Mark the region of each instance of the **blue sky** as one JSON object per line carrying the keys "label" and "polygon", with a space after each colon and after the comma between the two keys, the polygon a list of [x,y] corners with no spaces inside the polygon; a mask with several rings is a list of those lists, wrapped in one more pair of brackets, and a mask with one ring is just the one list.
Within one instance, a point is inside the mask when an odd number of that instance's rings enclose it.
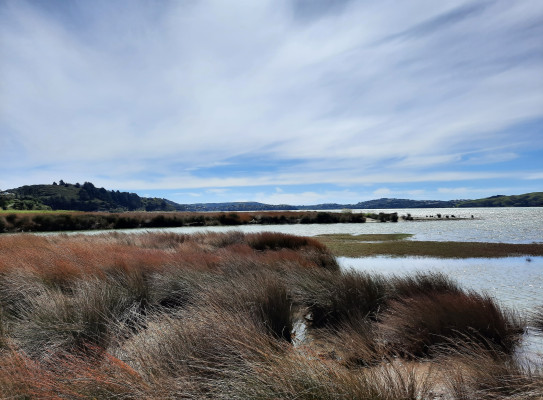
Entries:
{"label": "blue sky", "polygon": [[59,0],[42,1],[0,0],[0,190],[36,183],[91,181],[98,186],[166,198],[183,203],[230,201],[256,201],[279,204],[351,203],[381,197],[424,199],[480,198],[496,194],[516,194],[543,190],[543,2],[537,0],[456,1],[258,0],[243,1]]}

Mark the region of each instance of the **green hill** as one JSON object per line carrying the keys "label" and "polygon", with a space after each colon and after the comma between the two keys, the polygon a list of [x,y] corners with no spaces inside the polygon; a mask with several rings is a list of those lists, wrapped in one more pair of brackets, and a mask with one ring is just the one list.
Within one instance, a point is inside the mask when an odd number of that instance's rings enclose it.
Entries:
{"label": "green hill", "polygon": [[91,182],[86,182],[82,185],[65,183],[61,180],[59,184],[45,185],[28,185],[6,191],[2,196],[3,208],[18,210],[47,209],[60,210],[95,211],[175,211],[176,209],[170,202],[164,199],[141,197],[134,193],[115,191],[95,187]]}
{"label": "green hill", "polygon": [[61,180],[59,184],[45,185],[27,185],[0,193],[0,209],[25,210],[63,210],[120,212],[125,211],[238,211],[287,210],[310,210],[341,209],[345,208],[354,209],[425,208],[481,207],[543,207],[543,192],[538,192],[509,196],[500,195],[476,200],[452,200],[448,201],[426,200],[393,199],[385,198],[350,204],[323,204],[304,206],[285,205],[275,205],[251,202],[202,203],[196,204],[179,204],[166,199],[141,197],[134,193],[115,191],[95,187],[91,182],[86,182],[82,185],[66,183]]}
{"label": "green hill", "polygon": [[469,200],[463,201],[457,204],[457,207],[543,207],[543,192],[534,192],[525,194],[508,196],[502,195],[498,195],[476,200]]}

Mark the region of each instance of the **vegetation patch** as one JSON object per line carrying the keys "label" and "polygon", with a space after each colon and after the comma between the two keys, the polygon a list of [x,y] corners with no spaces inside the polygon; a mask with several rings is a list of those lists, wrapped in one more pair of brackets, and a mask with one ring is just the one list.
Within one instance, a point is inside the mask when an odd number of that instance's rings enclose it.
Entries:
{"label": "vegetation patch", "polygon": [[210,399],[395,399],[539,398],[543,395],[542,372],[523,368],[514,354],[524,322],[487,296],[465,290],[441,273],[386,277],[381,275],[340,270],[328,249],[315,239],[275,233],[244,234],[240,232],[187,234],[157,233],[130,234],[114,232],[108,234],[36,236],[28,234],[0,235],[0,397],[28,399],[168,399],[187,398]]}
{"label": "vegetation patch", "polygon": [[543,243],[521,244],[474,242],[456,242],[422,241],[403,240],[411,235],[399,234],[385,236],[379,241],[366,242],[367,238],[379,239],[381,235],[361,235],[357,236],[343,235],[325,235],[316,237],[328,247],[335,256],[356,257],[366,257],[384,255],[398,257],[413,256],[447,258],[494,258],[516,256],[543,256]]}

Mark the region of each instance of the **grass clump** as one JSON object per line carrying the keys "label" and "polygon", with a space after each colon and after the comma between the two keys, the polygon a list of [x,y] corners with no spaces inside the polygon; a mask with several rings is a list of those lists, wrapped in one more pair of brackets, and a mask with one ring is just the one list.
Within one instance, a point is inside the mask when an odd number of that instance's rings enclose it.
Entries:
{"label": "grass clump", "polygon": [[141,399],[168,399],[187,398],[210,399],[393,399],[536,398],[541,392],[541,372],[515,365],[517,319],[487,296],[465,291],[446,276],[438,274],[416,274],[399,278],[341,270],[327,248],[313,239],[281,234],[247,234],[233,232],[180,235],[166,233],[37,236],[27,235],[0,236],[0,398]]}
{"label": "grass clump", "polygon": [[380,319],[380,331],[390,348],[407,355],[418,357],[431,355],[436,347],[454,343],[454,338],[459,340],[467,338],[474,342],[500,348],[503,352],[511,353],[515,347],[520,331],[520,321],[511,313],[502,309],[491,297],[472,292],[447,292],[422,295],[391,301]]}
{"label": "grass clump", "polygon": [[537,306],[530,317],[530,322],[531,326],[540,332],[543,332],[543,306]]}
{"label": "grass clump", "polygon": [[470,341],[466,341],[460,344],[455,352],[445,354],[440,362],[446,366],[447,373],[444,377],[445,384],[448,388],[452,398],[462,400],[474,399],[489,400],[504,399],[517,400],[534,400],[543,398],[543,374],[537,368],[527,365],[517,358],[513,358],[497,349],[492,349]]}
{"label": "grass clump", "polygon": [[387,290],[387,284],[384,278],[366,273],[351,271],[343,272],[339,274],[320,272],[308,274],[300,278],[298,296],[299,301],[307,308],[312,326],[319,328],[332,326],[351,321],[368,318],[374,318],[385,301]]}

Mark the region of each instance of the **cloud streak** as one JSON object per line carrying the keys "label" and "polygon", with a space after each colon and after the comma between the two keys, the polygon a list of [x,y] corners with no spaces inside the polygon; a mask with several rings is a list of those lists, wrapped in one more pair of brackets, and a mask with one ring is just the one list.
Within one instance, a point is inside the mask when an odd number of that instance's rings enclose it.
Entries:
{"label": "cloud streak", "polygon": [[[180,189],[303,184],[374,185],[411,182],[414,190],[420,182],[507,179],[541,175],[541,169],[524,166],[525,152],[543,149],[540,131],[543,118],[543,55],[539,38],[543,36],[543,7],[539,2],[475,1],[414,1],[410,3],[345,1],[331,8],[323,2],[287,1],[266,1],[226,3],[217,1],[152,3],[143,1],[56,2],[6,1],[0,5],[1,84],[0,155],[7,166],[0,188],[55,180],[90,181],[120,189]],[[499,167],[509,162],[507,173]]]}

